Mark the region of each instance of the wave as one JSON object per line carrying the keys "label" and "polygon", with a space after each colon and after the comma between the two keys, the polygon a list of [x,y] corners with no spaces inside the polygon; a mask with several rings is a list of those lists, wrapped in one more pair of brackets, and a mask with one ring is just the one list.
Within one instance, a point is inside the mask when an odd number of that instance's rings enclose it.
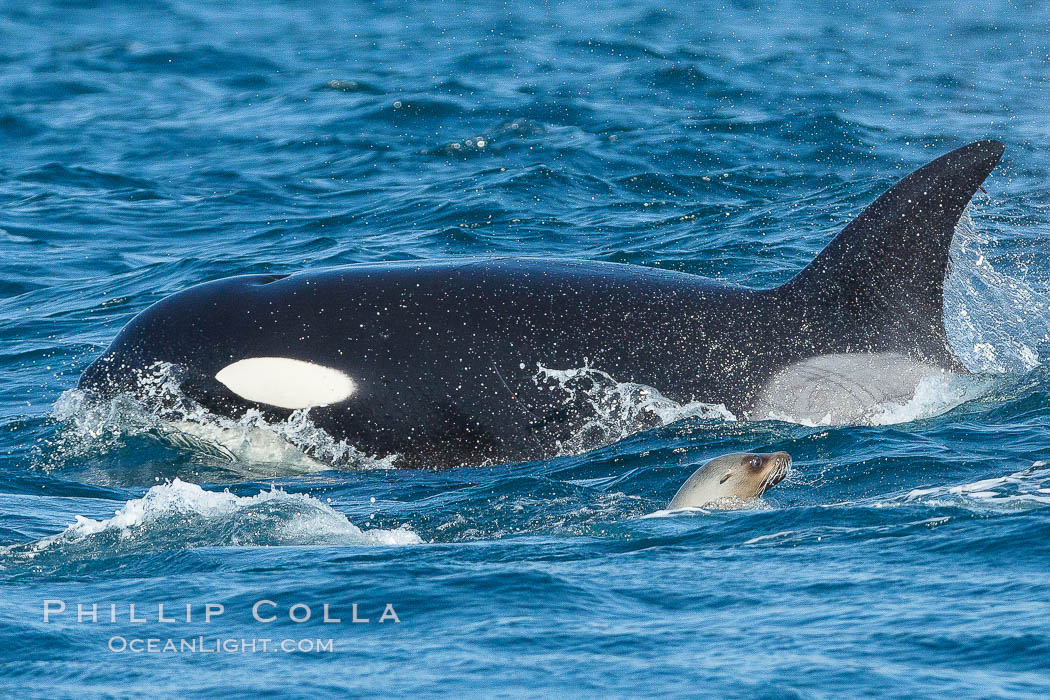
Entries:
{"label": "wave", "polygon": [[149,489],[142,498],[127,501],[110,519],[97,520],[78,515],[63,532],[30,543],[2,548],[0,552],[17,560],[34,560],[43,555],[53,554],[66,559],[96,559],[101,557],[216,546],[234,547],[312,545],[409,545],[421,543],[419,536],[405,526],[392,529],[361,529],[349,521],[346,516],[309,495],[289,493],[275,487],[252,496],[239,497],[227,491],[215,492],[177,479]]}
{"label": "wave", "polygon": [[484,153],[498,153],[525,144],[548,133],[548,127],[540,122],[524,118],[519,118],[502,122],[486,134],[479,134],[447,143],[424,153],[431,155],[465,158]]}
{"label": "wave", "polygon": [[1028,468],[1000,477],[988,478],[960,485],[913,489],[899,498],[898,502],[938,506],[952,506],[989,508],[997,510],[1005,509],[1009,510],[1050,505],[1050,468],[1045,460],[1035,462]]}

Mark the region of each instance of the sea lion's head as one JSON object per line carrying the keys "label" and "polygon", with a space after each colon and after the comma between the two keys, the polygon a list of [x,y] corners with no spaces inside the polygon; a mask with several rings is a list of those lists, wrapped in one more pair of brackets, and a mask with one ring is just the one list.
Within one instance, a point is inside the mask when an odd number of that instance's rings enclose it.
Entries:
{"label": "sea lion's head", "polygon": [[732,499],[747,500],[757,498],[785,477],[791,465],[791,457],[785,452],[763,454],[737,453],[720,456],[707,462],[687,479],[672,499],[668,506],[670,510],[689,507],[699,507],[712,504],[721,499]]}

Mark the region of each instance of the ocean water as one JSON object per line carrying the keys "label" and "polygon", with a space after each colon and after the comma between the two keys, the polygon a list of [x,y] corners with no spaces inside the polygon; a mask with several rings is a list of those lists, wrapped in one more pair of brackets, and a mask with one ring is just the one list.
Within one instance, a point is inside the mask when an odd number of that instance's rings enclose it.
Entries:
{"label": "ocean water", "polygon": [[[0,3],[0,693],[11,697],[426,695],[810,697],[872,696],[1045,697],[1050,691],[1050,576],[1049,161],[1050,11],[1044,4],[786,2],[322,3],[55,2]],[[978,138],[1000,138],[1008,151],[958,228],[944,309],[954,350],[976,374],[955,382],[927,382],[904,404],[880,406],[857,425],[810,425],[790,420],[747,422],[596,377],[602,415],[588,439],[554,460],[447,470],[398,470],[325,437],[303,415],[276,426],[252,415],[236,422],[190,410],[171,416],[128,398],[97,406],[75,391],[77,376],[136,312],[189,285],[239,273],[284,272],[369,261],[512,254],[656,265],[761,288],[786,281],[878,193],[935,156]],[[681,481],[706,460],[729,451],[791,452],[795,468],[785,481],[745,509],[662,513]]]}

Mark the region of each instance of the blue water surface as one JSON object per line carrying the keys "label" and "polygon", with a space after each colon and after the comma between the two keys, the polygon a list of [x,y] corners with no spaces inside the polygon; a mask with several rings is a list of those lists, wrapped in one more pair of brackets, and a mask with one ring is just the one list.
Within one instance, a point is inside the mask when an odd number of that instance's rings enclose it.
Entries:
{"label": "blue water surface", "polygon": [[[0,693],[14,697],[425,695],[812,697],[870,696],[1045,697],[1050,691],[1050,421],[1048,355],[1050,10],[1044,3],[727,2],[369,2],[0,2],[0,621]],[[873,198],[913,168],[979,137],[1001,139],[1008,149],[959,232],[946,310],[955,351],[985,378],[982,391],[892,420],[849,426],[730,421],[672,410],[665,426],[639,432],[612,424],[607,447],[545,461],[437,471],[389,469],[317,434],[307,421],[277,427],[182,415],[198,432],[185,435],[131,400],[92,407],[74,389],[79,373],[137,311],[192,284],[240,273],[289,272],[357,262],[505,254],[580,258],[658,266],[760,287],[785,282]],[[653,517],[695,467],[724,452],[788,450],[796,460],[793,475],[750,508]],[[167,639],[200,641],[196,650],[164,651]]]}

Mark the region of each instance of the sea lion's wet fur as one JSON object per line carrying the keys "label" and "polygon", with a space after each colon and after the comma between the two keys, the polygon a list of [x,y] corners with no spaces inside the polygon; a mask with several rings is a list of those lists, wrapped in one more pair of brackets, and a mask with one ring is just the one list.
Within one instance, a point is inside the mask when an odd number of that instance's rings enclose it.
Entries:
{"label": "sea lion's wet fur", "polygon": [[691,507],[704,507],[724,500],[745,501],[758,498],[770,488],[780,482],[788,472],[791,464],[791,457],[785,451],[767,454],[739,453],[724,455],[711,460],[693,473],[683,484],[667,506],[669,510]]}

